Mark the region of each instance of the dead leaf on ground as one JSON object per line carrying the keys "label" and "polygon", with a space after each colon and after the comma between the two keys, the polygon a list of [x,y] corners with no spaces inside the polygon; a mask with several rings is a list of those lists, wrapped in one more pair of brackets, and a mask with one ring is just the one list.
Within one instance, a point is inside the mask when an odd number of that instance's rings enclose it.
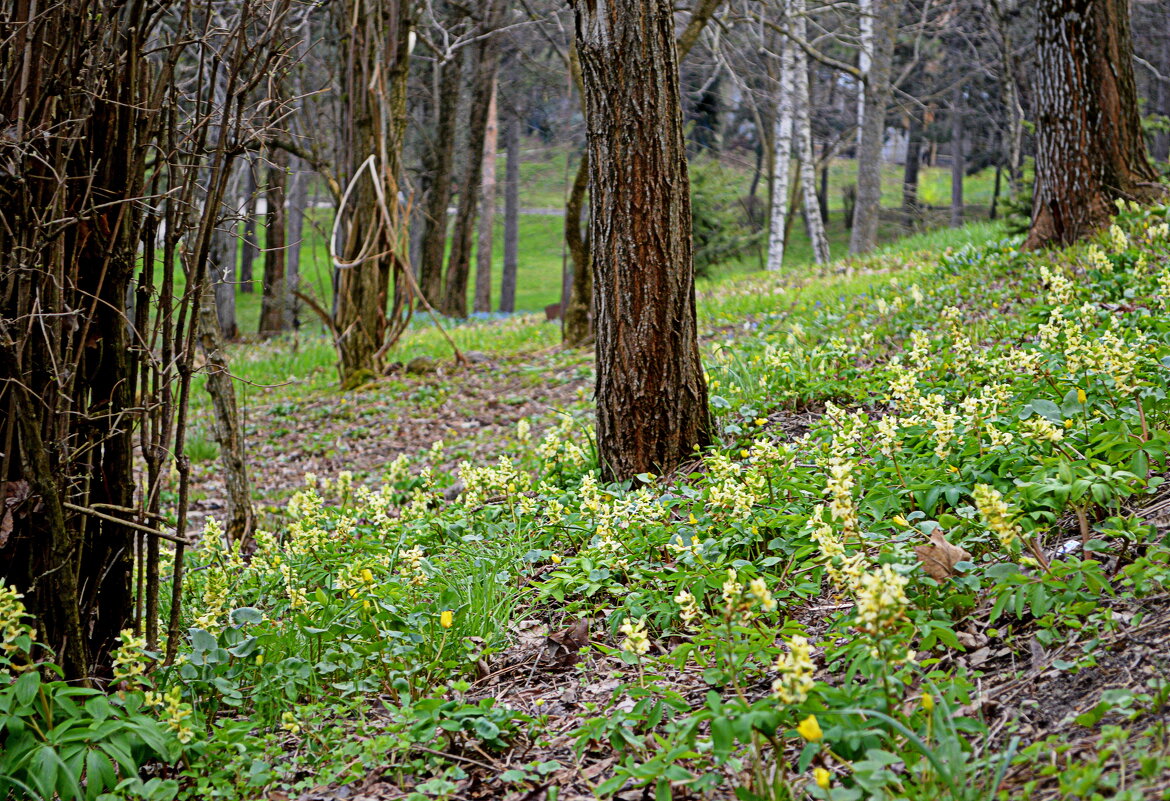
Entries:
{"label": "dead leaf on ground", "polygon": [[925,572],[933,578],[939,581],[945,581],[956,574],[955,565],[959,562],[970,559],[971,554],[961,547],[953,545],[947,541],[942,529],[935,529],[930,536],[930,544],[914,546],[914,550],[918,556]]}
{"label": "dead leaf on ground", "polygon": [[565,666],[575,664],[580,658],[579,651],[588,645],[590,641],[589,632],[589,618],[582,618],[575,621],[563,629],[548,636],[549,643],[556,656],[559,663]]}

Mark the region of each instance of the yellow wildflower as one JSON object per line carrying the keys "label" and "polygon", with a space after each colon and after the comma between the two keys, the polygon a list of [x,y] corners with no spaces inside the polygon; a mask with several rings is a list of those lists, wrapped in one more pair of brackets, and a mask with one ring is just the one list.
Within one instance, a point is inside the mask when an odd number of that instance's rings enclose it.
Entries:
{"label": "yellow wildflower", "polygon": [[447,629],[451,628],[453,621],[453,610],[443,610],[440,615],[440,624],[442,628]]}
{"label": "yellow wildflower", "polygon": [[818,742],[823,740],[823,732],[814,714],[809,716],[801,721],[796,730],[801,737],[809,742]]}
{"label": "yellow wildflower", "polygon": [[830,788],[831,774],[827,769],[819,767],[814,769],[814,779],[817,786],[822,790],[826,790]]}

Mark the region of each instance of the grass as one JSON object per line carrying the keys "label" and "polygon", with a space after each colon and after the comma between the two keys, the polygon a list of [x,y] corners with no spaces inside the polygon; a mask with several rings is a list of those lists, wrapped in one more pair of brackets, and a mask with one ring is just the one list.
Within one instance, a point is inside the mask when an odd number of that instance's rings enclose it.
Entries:
{"label": "grass", "polygon": [[[519,251],[516,308],[519,312],[536,312],[560,300],[562,271],[565,259],[562,216],[529,214],[520,216]],[[521,165],[521,208],[563,210],[565,165],[568,154],[564,148],[528,147]],[[330,261],[326,243],[331,224],[331,212],[326,209],[310,209],[307,217],[301,261],[302,289],[320,300],[323,307],[329,309],[331,294]],[[854,180],[855,163],[847,160],[835,160],[830,169],[830,218],[827,229],[833,259],[847,255],[850,231],[844,226],[840,189]],[[261,256],[254,265],[256,288],[252,294],[237,290],[237,318],[244,337],[253,335],[259,323],[263,261]],[[920,201],[929,205],[944,206],[949,204],[950,170],[925,167],[920,174]],[[965,179],[966,200],[970,207],[969,216],[983,214],[990,201],[993,171],[987,170]],[[795,268],[812,261],[811,244],[799,219],[793,222],[785,258],[785,266]],[[901,167],[887,164],[883,169],[883,206],[896,209],[901,203]],[[503,237],[502,214],[497,212],[493,241],[493,309],[498,305],[500,275],[503,263]],[[763,250],[759,254],[720,265],[714,272],[717,277],[749,272],[763,268]],[[895,243],[906,236],[905,229],[889,217],[879,225],[879,243]],[[730,157],[723,162],[724,168],[737,177],[745,195],[750,182],[750,170],[741,162]],[[304,333],[324,332],[324,326],[307,308],[300,314]],[[469,283],[469,308],[474,294],[475,253]],[[502,196],[496,210],[502,212]]]}
{"label": "grass", "polygon": [[[1154,273],[1137,265],[1149,225],[1137,218],[1129,245],[1100,259],[1083,249],[1047,254],[1017,254],[996,223],[925,232],[886,245],[867,259],[722,276],[700,282],[698,308],[718,446],[691,475],[635,492],[621,486],[595,488],[588,400],[569,405],[570,419],[539,411],[531,435],[512,424],[475,456],[453,432],[441,458],[421,447],[386,469],[376,493],[341,474],[323,490],[336,503],[292,502],[283,541],[265,542],[240,566],[211,548],[194,552],[186,601],[192,617],[243,607],[264,613],[248,630],[266,666],[212,665],[184,683],[206,743],[182,779],[184,797],[233,796],[360,782],[370,775],[418,793],[459,795],[476,781],[495,794],[541,786],[546,768],[564,792],[609,797],[623,789],[682,787],[698,796],[820,798],[818,783],[828,783],[838,797],[990,799],[1104,797],[1123,780],[1136,797],[1152,797],[1170,761],[1156,746],[1165,682],[1116,686],[1111,660],[1160,659],[1153,644],[1169,627],[1170,543],[1130,511],[1154,500],[1169,443],[1170,406],[1163,397],[1167,301]],[[266,399],[359,423],[374,401],[426,419],[457,402],[465,375],[396,377],[336,401],[327,342],[305,336],[291,355],[288,340],[240,347],[237,371],[256,380],[298,379]],[[588,355],[552,350],[558,328],[531,315],[447,325],[463,346],[502,355],[526,353],[538,404],[551,375],[568,366],[588,369]],[[442,337],[421,325],[403,340],[400,356],[445,355]],[[238,727],[223,735],[212,699],[239,687]],[[982,721],[977,699],[989,691],[1004,699],[993,725]],[[580,619],[591,645],[578,656],[566,645]],[[1165,258],[1168,245],[1154,243],[1147,263]],[[217,636],[230,645],[243,635],[226,626]],[[443,494],[458,479],[465,493],[454,501]],[[1120,303],[1130,297],[1149,298],[1150,309]],[[459,757],[475,752],[475,775]],[[984,643],[995,657],[974,661]]]}

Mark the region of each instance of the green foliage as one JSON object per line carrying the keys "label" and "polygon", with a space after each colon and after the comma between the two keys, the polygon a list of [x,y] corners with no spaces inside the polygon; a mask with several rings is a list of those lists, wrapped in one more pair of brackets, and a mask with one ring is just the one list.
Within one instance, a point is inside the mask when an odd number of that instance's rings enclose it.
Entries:
{"label": "green foliage", "polygon": [[58,678],[64,674],[52,661],[33,661],[34,633],[25,621],[20,596],[0,586],[0,622],[4,631],[3,649],[0,653],[0,798],[54,799],[98,801],[118,797],[170,800],[178,790],[177,782],[154,779],[144,783],[138,776],[140,768],[150,760],[175,761],[183,751],[180,740],[159,720],[146,702],[151,696],[136,688],[108,695],[96,689],[74,686]]}
{"label": "green foliage", "polygon": [[[1170,542],[1133,512],[1159,491],[1169,449],[1170,235],[1165,209],[1125,208],[1115,230],[1070,251],[1022,255],[1015,240],[963,242],[998,230],[936,234],[825,276],[757,276],[704,287],[699,306],[714,334],[705,351],[717,443],[681,475],[600,486],[587,401],[516,426],[497,460],[472,459],[451,470],[453,444],[401,457],[372,477],[309,478],[247,555],[227,545],[213,524],[187,558],[186,633],[177,665],[150,673],[151,687],[109,702],[127,714],[146,708],[164,732],[193,734],[176,791],[186,798],[246,798],[356,780],[374,769],[419,797],[452,797],[466,777],[465,755],[507,754],[496,785],[530,793],[563,767],[534,756],[550,733],[547,720],[469,684],[530,626],[596,620],[584,658],[611,671],[567,735],[576,761],[614,761],[591,781],[601,798],[640,789],[659,798],[707,794],[752,799],[982,799],[994,797],[1008,771],[1034,793],[1139,797],[1166,769],[1149,716],[1170,694],[1160,683],[1101,694],[1068,720],[1101,740],[1077,751],[982,721],[976,690],[1003,667],[973,659],[983,648],[1027,665],[1033,648],[1053,649],[1047,672],[1090,671],[1127,625],[1120,613],[1170,589]],[[536,327],[512,322],[455,328],[455,334],[518,349]],[[431,378],[392,384],[411,403],[439,403],[451,387]],[[328,411],[363,425],[359,403],[337,402]],[[565,673],[566,685],[599,681],[584,670]],[[564,360],[557,370],[584,375],[588,365]],[[164,794],[176,788],[146,783],[133,792]],[[301,413],[291,399],[280,411],[291,420]]]}
{"label": "green foliage", "polygon": [[691,213],[694,248],[694,263],[696,276],[708,276],[714,266],[743,257],[759,248],[765,232],[753,224],[742,201],[737,195],[738,181],[717,162],[704,159],[690,164]]}

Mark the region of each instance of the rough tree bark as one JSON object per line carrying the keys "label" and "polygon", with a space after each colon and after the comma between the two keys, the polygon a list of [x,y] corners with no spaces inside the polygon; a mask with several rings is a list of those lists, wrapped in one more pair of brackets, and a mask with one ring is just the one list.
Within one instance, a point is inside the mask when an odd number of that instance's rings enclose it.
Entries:
{"label": "rough tree bark", "polygon": [[1036,172],[1032,225],[1024,246],[1031,248],[1074,242],[1105,225],[1115,210],[1114,201],[1120,198],[1144,201],[1164,194],[1148,158],[1137,105],[1127,0],[1039,0],[1037,12],[1036,53],[1038,66],[1035,89],[1036,145]]}
{"label": "rough tree bark", "polygon": [[590,238],[596,283],[597,439],[604,477],[621,481],[643,472],[666,473],[711,440],[706,387],[697,345],[689,185],[682,126],[672,7],[666,0],[574,0],[576,40],[582,70],[590,162]]}
{"label": "rough tree bark", "polygon": [[505,137],[506,163],[505,184],[504,256],[499,305],[500,312],[515,312],[515,299],[518,263],[519,223],[519,169],[521,153],[521,130],[522,120],[518,109],[509,114]]}
{"label": "rough tree bark", "polygon": [[223,350],[215,313],[213,285],[208,281],[204,299],[199,311],[199,341],[205,364],[206,389],[212,402],[216,439],[220,448],[220,458],[224,471],[223,477],[227,496],[227,520],[224,530],[230,541],[246,542],[253,532],[255,521],[244,449],[244,437],[229,362]]}
{"label": "rough tree bark", "polygon": [[[353,191],[343,217],[346,232],[340,255],[346,266],[337,268],[335,278],[336,294],[333,327],[336,332],[342,385],[352,385],[379,373],[388,326],[387,304],[395,261],[405,257],[399,230],[388,230],[384,218],[399,224],[398,193],[406,119],[406,85],[409,63],[409,35],[413,5],[411,0],[346,0],[338,5],[338,23],[342,30],[343,146],[347,182],[353,182]],[[364,165],[368,172],[358,175]],[[386,205],[385,214],[378,195]]]}
{"label": "rough tree bark", "polygon": [[[563,344],[570,347],[583,347],[593,341],[593,275],[588,266],[591,262],[588,243],[582,235],[582,219],[589,174],[588,149],[582,155],[566,207],[564,230],[570,261],[571,283],[568,301],[563,312]],[[723,0],[696,0],[689,22],[677,41],[677,56],[680,62],[695,44],[703,29]],[[583,98],[577,52],[574,46],[570,51],[570,70],[574,82]]]}
{"label": "rough tree bark", "polygon": [[491,287],[496,191],[496,161],[498,149],[498,127],[497,100],[498,86],[497,75],[493,74],[482,157],[483,161],[480,197],[480,208],[477,239],[475,295],[474,311],[485,313],[491,311]]}
{"label": "rough tree bark", "polygon": [[859,137],[857,194],[851,233],[850,254],[859,254],[871,250],[876,244],[880,211],[881,189],[881,162],[887,104],[890,93],[890,73],[898,4],[895,0],[872,0],[873,26],[871,60],[865,76],[864,91],[864,113]]}
{"label": "rough tree bark", "polygon": [[505,0],[489,0],[479,32],[480,38],[472,47],[475,51],[471,95],[470,118],[468,122],[468,156],[455,220],[444,285],[442,311],[452,317],[467,317],[467,295],[473,235],[482,179],[483,152],[490,102],[499,56],[498,38],[494,33],[499,27],[505,8]]}

